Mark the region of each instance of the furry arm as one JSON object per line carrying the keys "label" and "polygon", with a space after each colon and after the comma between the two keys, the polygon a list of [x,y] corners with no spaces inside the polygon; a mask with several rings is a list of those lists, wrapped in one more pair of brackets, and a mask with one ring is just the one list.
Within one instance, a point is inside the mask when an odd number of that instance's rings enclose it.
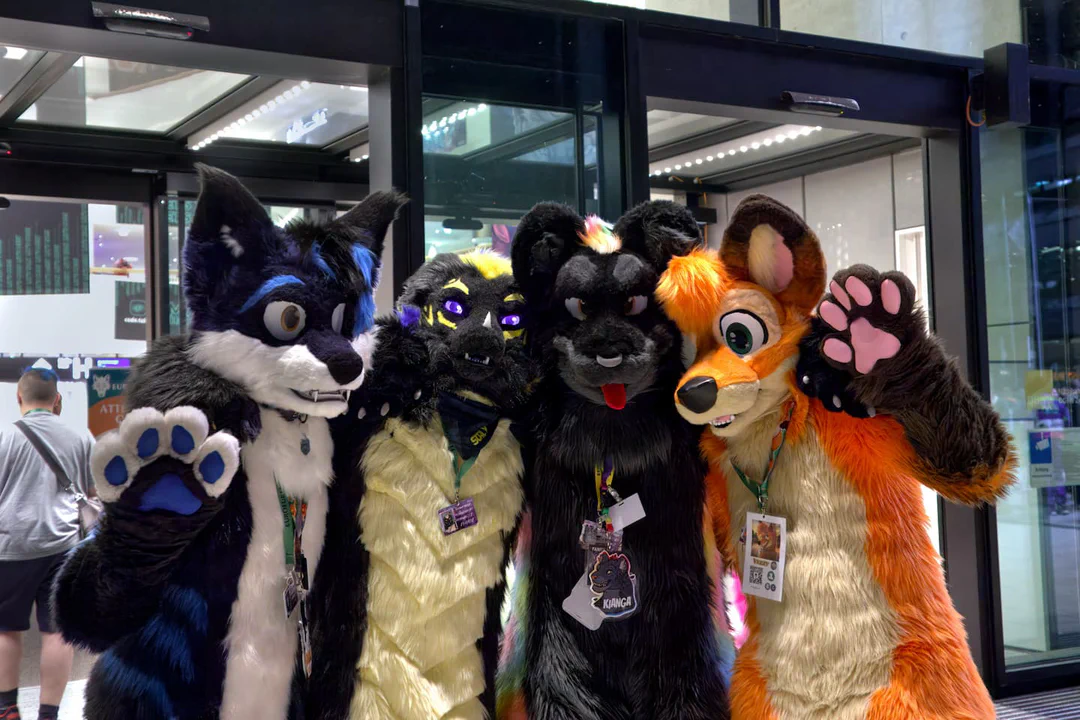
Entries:
{"label": "furry arm", "polygon": [[[822,337],[821,352],[833,367],[847,370],[856,400],[877,412],[892,415],[901,425],[912,454],[904,461],[911,475],[948,499],[969,504],[992,501],[1003,496],[1011,482],[1015,459],[1010,448],[1010,438],[995,411],[964,379],[955,360],[949,357],[936,339],[928,333],[924,314],[915,304],[915,291],[910,281],[900,273],[880,273],[866,266],[858,265],[837,274],[815,320],[814,334]],[[841,320],[840,307],[846,316]]]}

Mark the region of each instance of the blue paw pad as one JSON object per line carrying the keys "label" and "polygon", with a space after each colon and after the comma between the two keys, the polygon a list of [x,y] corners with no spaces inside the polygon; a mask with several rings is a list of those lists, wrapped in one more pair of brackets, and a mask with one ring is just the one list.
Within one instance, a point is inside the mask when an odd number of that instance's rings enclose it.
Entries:
{"label": "blue paw pad", "polygon": [[179,455],[185,455],[191,452],[195,446],[194,438],[188,430],[181,426],[177,425],[172,430],[172,447],[174,452]]}
{"label": "blue paw pad", "polygon": [[213,484],[221,478],[225,470],[225,464],[221,454],[215,451],[210,453],[203,459],[199,465],[199,471],[202,477],[203,481],[209,484]]}
{"label": "blue paw pad", "polygon": [[118,486],[124,484],[128,479],[128,474],[126,464],[121,456],[116,456],[105,466],[104,473],[107,482],[113,486]]}
{"label": "blue paw pad", "polygon": [[153,455],[157,451],[159,444],[159,434],[157,428],[149,428],[142,433],[138,440],[136,447],[137,453],[140,458],[147,458]]}
{"label": "blue paw pad", "polygon": [[140,510],[144,511],[155,510],[164,510],[183,515],[191,515],[201,507],[202,503],[186,486],[180,476],[170,473],[163,476],[142,495],[140,506]]}

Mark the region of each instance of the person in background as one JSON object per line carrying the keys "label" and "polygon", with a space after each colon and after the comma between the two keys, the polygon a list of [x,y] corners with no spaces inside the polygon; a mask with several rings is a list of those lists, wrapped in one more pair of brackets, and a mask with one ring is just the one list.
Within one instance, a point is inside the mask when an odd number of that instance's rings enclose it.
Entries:
{"label": "person in background", "polygon": [[[0,720],[19,720],[17,700],[23,633],[30,628],[30,615],[34,605],[42,638],[40,664],[41,686],[40,720],[56,720],[73,661],[73,648],[64,642],[52,622],[50,608],[51,583],[67,552],[79,542],[79,512],[73,492],[62,489],[58,478],[22,430],[13,425],[0,429]],[[78,490],[89,497],[95,496],[90,474],[90,457],[93,441],[89,433],[77,433],[60,421],[61,399],[57,389],[57,375],[51,370],[30,368],[18,381],[17,399],[25,428],[42,440]]]}

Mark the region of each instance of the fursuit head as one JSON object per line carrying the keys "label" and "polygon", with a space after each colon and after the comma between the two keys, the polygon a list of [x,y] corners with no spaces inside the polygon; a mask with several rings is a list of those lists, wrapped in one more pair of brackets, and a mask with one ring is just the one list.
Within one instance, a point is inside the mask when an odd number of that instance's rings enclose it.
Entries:
{"label": "fursuit head", "polygon": [[497,716],[505,720],[641,720],[658,718],[727,719],[726,678],[733,648],[716,596],[721,570],[704,513],[706,468],[697,446],[697,431],[680,418],[670,398],[683,371],[680,334],[653,298],[658,279],[671,260],[702,244],[699,228],[687,209],[668,202],[649,202],[632,209],[612,227],[558,204],[539,204],[520,222],[512,249],[514,271],[529,312],[530,354],[541,364],[542,376],[522,421],[527,439],[525,483],[528,512],[517,542],[513,612],[502,650]]}
{"label": "fursuit head", "polygon": [[62,633],[70,641],[100,654],[87,686],[86,717],[90,720],[174,719],[279,720],[302,717],[301,687],[302,597],[323,547],[333,449],[327,418],[346,412],[349,393],[364,383],[375,342],[372,301],[384,235],[404,199],[395,193],[375,193],[340,218],[324,224],[297,222],[277,228],[261,204],[232,175],[199,165],[202,189],[184,251],[184,285],[192,329],[190,335],[161,338],[138,363],[126,391],[129,409],[118,431],[98,441],[90,461],[96,486],[107,508],[96,537],[78,548],[65,564],[56,587],[56,608]]}
{"label": "fursuit head", "polygon": [[375,389],[355,401],[347,417],[335,422],[335,441],[355,451],[340,456],[339,482],[333,487],[327,546],[313,594],[314,666],[307,717],[322,720],[483,720],[494,717],[494,693],[506,568],[523,501],[521,448],[510,427],[536,374],[526,352],[528,309],[512,275],[510,260],[488,252],[437,255],[407,280],[396,316],[380,319],[380,340],[370,381]]}
{"label": "fursuit head", "polygon": [[[817,237],[795,212],[766,196],[751,196],[735,209],[718,252],[701,250],[673,260],[661,280],[658,295],[697,355],[672,396],[681,416],[704,429],[701,446],[712,468],[706,485],[712,529],[729,562],[742,569],[742,587],[753,594],[747,604],[748,639],[739,652],[731,687],[732,717],[740,720],[993,719],[995,710],[971,658],[961,619],[950,602],[940,563],[929,536],[920,483],[951,500],[972,504],[993,501],[1007,490],[1015,463],[1006,431],[990,406],[965,382],[957,366],[928,331],[911,282],[901,274],[858,265],[834,274],[827,295],[825,263]],[[764,573],[786,552],[772,587],[763,586]]]}

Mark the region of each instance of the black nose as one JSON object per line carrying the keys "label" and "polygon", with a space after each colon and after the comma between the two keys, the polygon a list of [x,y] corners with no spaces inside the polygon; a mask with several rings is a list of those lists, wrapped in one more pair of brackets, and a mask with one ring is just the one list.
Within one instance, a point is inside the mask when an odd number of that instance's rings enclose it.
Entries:
{"label": "black nose", "polygon": [[700,376],[689,379],[677,392],[678,401],[689,410],[695,413],[704,413],[712,408],[716,401],[717,395],[717,388],[715,380],[711,377]]}
{"label": "black nose", "polygon": [[353,351],[340,353],[327,359],[326,364],[333,379],[340,385],[346,385],[356,380],[364,370],[364,361],[359,355]]}

